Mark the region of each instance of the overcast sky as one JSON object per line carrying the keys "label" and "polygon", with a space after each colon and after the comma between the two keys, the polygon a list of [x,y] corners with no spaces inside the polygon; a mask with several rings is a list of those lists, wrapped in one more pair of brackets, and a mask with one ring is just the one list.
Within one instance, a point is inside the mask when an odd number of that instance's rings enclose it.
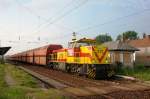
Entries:
{"label": "overcast sky", "polygon": [[67,46],[67,42],[71,39],[73,31],[78,33],[77,37],[88,37],[93,38],[99,34],[107,33],[115,39],[117,35],[123,32],[130,30],[134,30],[140,33],[141,36],[144,32],[148,34],[150,33],[150,0],[0,0],[0,34],[1,46],[12,46],[12,48],[8,54],[12,54],[18,52],[37,47],[51,43],[60,44]]}

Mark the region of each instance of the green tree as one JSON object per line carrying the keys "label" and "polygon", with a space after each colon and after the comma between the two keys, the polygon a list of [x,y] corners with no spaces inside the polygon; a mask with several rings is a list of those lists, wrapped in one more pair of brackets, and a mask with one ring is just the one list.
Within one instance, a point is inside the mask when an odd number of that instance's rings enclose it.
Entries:
{"label": "green tree", "polygon": [[117,40],[121,40],[122,36],[124,40],[125,38],[127,41],[127,39],[131,40],[138,39],[138,33],[134,31],[127,31],[121,34],[123,35],[120,35],[120,33],[117,37]]}
{"label": "green tree", "polygon": [[116,40],[121,40],[122,36],[120,33],[119,35],[118,35]]}
{"label": "green tree", "polygon": [[101,34],[97,36],[96,35],[96,39],[95,37],[97,43],[102,43],[110,41],[112,41],[112,37],[109,35],[105,34]]}
{"label": "green tree", "polygon": [[128,32],[124,32],[123,35],[124,38],[127,39],[133,40],[138,38],[138,33],[134,31],[126,31]]}

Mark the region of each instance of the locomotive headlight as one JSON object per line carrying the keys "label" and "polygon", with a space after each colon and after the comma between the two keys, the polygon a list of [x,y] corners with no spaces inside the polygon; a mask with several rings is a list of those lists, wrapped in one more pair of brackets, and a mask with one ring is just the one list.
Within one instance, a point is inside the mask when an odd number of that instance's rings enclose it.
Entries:
{"label": "locomotive headlight", "polygon": [[105,63],[108,63],[108,58],[106,58]]}
{"label": "locomotive headlight", "polygon": [[109,63],[110,61],[110,56],[111,56],[109,52],[108,55],[106,59],[106,63]]}
{"label": "locomotive headlight", "polygon": [[108,55],[109,59],[110,57],[110,52]]}
{"label": "locomotive headlight", "polygon": [[106,58],[105,62],[108,63],[110,62],[110,52]]}

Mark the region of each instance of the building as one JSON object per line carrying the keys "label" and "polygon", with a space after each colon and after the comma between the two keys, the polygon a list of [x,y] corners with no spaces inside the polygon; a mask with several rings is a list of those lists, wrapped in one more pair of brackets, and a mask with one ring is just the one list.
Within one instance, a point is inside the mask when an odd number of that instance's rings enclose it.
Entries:
{"label": "building", "polygon": [[112,64],[121,63],[124,65],[122,66],[132,67],[134,66],[135,58],[135,51],[139,51],[140,50],[136,48],[131,46],[126,43],[119,41],[110,41],[112,42],[107,42],[103,44],[103,45],[107,46],[110,52],[110,58],[111,58],[110,60]]}
{"label": "building", "polygon": [[150,66],[150,35],[143,34],[143,38],[142,39],[132,40],[128,40],[127,42],[128,44],[137,48],[141,50],[137,52],[136,53],[136,59],[135,63],[138,64],[142,64],[146,66]]}

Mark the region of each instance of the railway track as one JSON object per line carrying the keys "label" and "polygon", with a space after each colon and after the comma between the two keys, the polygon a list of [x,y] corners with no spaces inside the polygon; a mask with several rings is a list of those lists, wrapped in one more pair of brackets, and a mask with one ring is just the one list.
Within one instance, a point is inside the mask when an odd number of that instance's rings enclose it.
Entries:
{"label": "railway track", "polygon": [[71,87],[94,87],[101,86],[103,87],[111,85],[111,86],[114,85],[118,85],[124,83],[130,83],[133,81],[121,80],[117,79],[103,80],[94,80],[86,78],[85,77],[72,74],[69,74],[65,72],[54,70],[46,68],[44,68],[41,66],[24,65],[23,67],[31,70],[35,72],[50,78],[65,84]]}
{"label": "railway track", "polygon": [[[38,68],[35,66],[31,66],[25,67],[24,65],[24,67],[36,72],[40,74],[55,80],[60,82],[70,87],[82,87],[89,86],[93,87],[98,85],[93,84],[93,82],[83,79],[79,77],[77,77],[74,75],[69,75],[66,73],[59,71],[48,69],[42,67],[38,67]],[[43,71],[45,72],[40,72]]]}
{"label": "railway track", "polygon": [[[66,95],[72,97],[70,98],[79,99],[123,99],[129,99],[130,96],[131,95],[133,95],[131,99],[135,99],[134,95],[137,96],[139,97],[136,99],[150,99],[146,97],[150,97],[150,85],[145,84],[140,82],[124,80],[122,79],[117,79],[101,80],[95,80],[89,79],[84,77],[71,74],[71,75],[67,73],[60,71],[49,69],[41,66],[23,65],[22,66],[27,69],[35,72],[48,78],[53,79],[67,86],[66,88],[61,89],[64,93]],[[145,96],[141,95],[144,94]],[[141,97],[143,98],[140,98]]]}

